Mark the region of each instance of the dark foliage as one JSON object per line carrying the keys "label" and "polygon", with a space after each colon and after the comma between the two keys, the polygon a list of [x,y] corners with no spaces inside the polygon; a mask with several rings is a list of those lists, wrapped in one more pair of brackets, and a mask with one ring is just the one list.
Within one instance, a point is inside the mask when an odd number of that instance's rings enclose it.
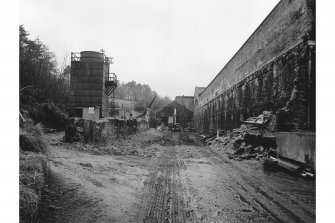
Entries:
{"label": "dark foliage", "polygon": [[19,28],[19,63],[20,69],[19,73],[20,89],[20,112],[26,117],[31,118],[36,122],[42,122],[46,127],[64,129],[65,121],[64,119],[66,116],[64,112],[66,103],[68,102],[69,92],[69,83],[70,67],[66,65],[64,58],[64,62],[60,68],[58,68],[54,53],[50,52],[47,47],[38,39],[33,40],[29,39],[29,34],[22,25]]}

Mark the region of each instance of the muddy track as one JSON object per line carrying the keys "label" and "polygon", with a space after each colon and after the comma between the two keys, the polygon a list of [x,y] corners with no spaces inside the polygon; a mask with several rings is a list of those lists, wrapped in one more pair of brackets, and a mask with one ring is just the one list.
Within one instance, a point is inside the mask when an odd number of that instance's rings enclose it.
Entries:
{"label": "muddy track", "polygon": [[[168,133],[167,132],[162,139],[154,142],[146,143],[142,146],[135,146],[141,156],[119,155],[96,155],[79,151],[74,147],[56,146],[52,147],[53,158],[51,164],[52,169],[55,174],[47,195],[45,212],[41,222],[212,222],[315,222],[315,185],[285,175],[264,173],[260,168],[260,162],[239,162],[230,160],[222,153],[197,143],[193,134]],[[143,141],[145,134],[129,141],[136,145]],[[152,136],[159,135],[155,132],[151,132],[147,137],[151,140]]]}
{"label": "muddy track", "polygon": [[231,186],[230,189],[240,196],[240,199],[254,210],[258,211],[262,215],[267,214],[267,216],[271,222],[315,222],[315,213],[302,202],[298,200],[292,195],[288,195],[276,189],[265,182],[258,179],[257,177],[248,175],[245,171],[238,167],[222,155],[208,148],[199,150],[204,156],[210,158],[213,162],[213,164],[217,164],[225,171],[225,175],[227,175],[229,180],[229,184],[236,185],[238,186]]}
{"label": "muddy track", "polygon": [[[283,203],[287,204],[288,200],[292,205],[297,205],[301,208],[304,213],[312,218],[315,219],[315,214],[313,209],[312,209],[302,201],[295,196],[291,194],[289,194],[289,195],[274,187],[270,184],[254,175],[249,175],[241,168],[236,165],[231,161],[226,158],[223,154],[218,153],[210,148],[208,148],[209,151],[219,158],[219,162],[227,164],[232,168],[241,173],[239,176],[243,179],[242,180],[253,186],[257,191],[265,196],[274,202],[278,203],[278,205],[280,205],[279,203]],[[274,198],[269,195],[269,194],[264,191],[264,189],[269,190],[277,197]]]}
{"label": "muddy track", "polygon": [[183,162],[177,160],[175,147],[165,147],[162,151],[156,162],[152,167],[152,173],[150,174],[145,182],[143,197],[144,199],[142,208],[137,222],[149,222],[147,223],[156,222],[197,222],[197,220],[193,210],[186,207],[184,199],[185,195],[185,190],[183,187],[179,173],[181,168],[182,169],[186,168]]}

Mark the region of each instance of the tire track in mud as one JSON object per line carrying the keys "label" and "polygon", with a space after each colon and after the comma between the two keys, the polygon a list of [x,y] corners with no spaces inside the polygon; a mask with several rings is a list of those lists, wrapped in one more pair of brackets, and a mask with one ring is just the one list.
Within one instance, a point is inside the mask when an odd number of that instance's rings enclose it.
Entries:
{"label": "tire track in mud", "polygon": [[[244,170],[230,163],[231,167],[234,167],[243,174],[238,175],[243,179],[241,180],[243,180],[253,187],[257,192],[261,194],[269,200],[271,201],[282,208],[288,214],[295,216],[298,214],[302,216],[308,215],[306,216],[308,216],[315,221],[315,212],[308,207],[303,203],[299,202],[297,198],[296,197],[291,195],[289,196],[281,191],[276,189],[271,185],[254,176],[250,176],[248,179],[244,174],[245,174]],[[211,151],[219,156],[223,162],[228,163],[223,160],[225,159],[223,158],[221,154],[217,154],[217,153],[211,150]],[[266,193],[266,189],[277,195],[276,197],[272,196],[268,193]],[[294,210],[299,212],[296,214],[294,213],[290,210]],[[282,205],[285,204],[290,206],[287,208]],[[301,219],[296,219],[296,222],[301,222]],[[295,209],[296,206],[299,206],[299,210]],[[265,185],[262,185],[258,182],[263,182],[261,183]],[[287,202],[290,200],[291,204]]]}
{"label": "tire track in mud", "polygon": [[167,222],[175,223],[180,222],[180,223],[189,222],[197,222],[194,212],[187,210],[184,199],[183,186],[180,177],[180,169],[184,169],[186,168],[185,164],[177,159],[175,147],[165,147],[156,161],[153,163],[151,173],[145,182],[143,193],[143,203],[138,218],[138,222],[152,223]]}
{"label": "tire track in mud", "polygon": [[[270,184],[255,176],[250,176],[249,175],[250,179],[246,177],[243,174],[246,174],[244,170],[235,165],[234,164],[234,163],[229,160],[228,160],[221,154],[209,148],[210,152],[211,152],[220,158],[220,162],[224,163],[228,165],[238,171],[242,173],[244,173],[240,175],[242,179],[250,184],[254,185],[254,187],[258,189],[260,193],[267,195],[269,195],[261,189],[261,187],[265,187],[270,190],[278,196],[276,199],[280,199],[282,203],[287,203],[289,200],[292,204],[296,205],[300,205],[299,206],[304,213],[312,218],[315,219],[315,211],[301,202],[293,195],[289,195],[289,196],[281,191],[275,188]],[[263,186],[258,182],[262,182],[265,186]],[[274,200],[274,198],[270,197],[268,198]]]}
{"label": "tire track in mud", "polygon": [[[226,173],[232,184],[236,184],[239,187],[230,187],[235,193],[239,195],[241,201],[251,206],[258,211],[260,209],[264,212],[268,214],[274,222],[315,222],[315,215],[304,205],[292,198],[287,199],[287,197],[277,190],[270,186],[266,185],[267,189],[274,193],[278,194],[275,197],[261,189],[259,184],[250,178],[243,175],[244,171],[237,167],[232,163],[222,157],[222,155],[217,153],[206,147],[207,148],[198,151],[203,154],[208,158],[212,159],[216,163],[224,169]],[[239,175],[235,176],[232,174],[238,170]],[[295,205],[291,205],[289,202],[293,203]]]}

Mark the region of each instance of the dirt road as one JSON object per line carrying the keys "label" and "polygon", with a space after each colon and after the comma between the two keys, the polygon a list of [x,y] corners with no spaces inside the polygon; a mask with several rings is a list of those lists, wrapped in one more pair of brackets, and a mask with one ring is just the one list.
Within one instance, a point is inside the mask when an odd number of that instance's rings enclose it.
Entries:
{"label": "dirt road", "polygon": [[[83,149],[76,145],[58,143],[63,133],[49,135],[50,142],[54,142],[52,148],[50,186],[47,190],[41,222],[315,222],[315,182],[308,181],[280,172],[264,172],[259,161],[254,160],[242,161],[229,160],[226,156],[216,151],[197,143],[196,136],[192,133],[180,133],[160,132],[150,130],[137,135],[129,137],[115,146],[103,149],[99,148],[89,148]],[[122,144],[124,149],[118,149]]]}

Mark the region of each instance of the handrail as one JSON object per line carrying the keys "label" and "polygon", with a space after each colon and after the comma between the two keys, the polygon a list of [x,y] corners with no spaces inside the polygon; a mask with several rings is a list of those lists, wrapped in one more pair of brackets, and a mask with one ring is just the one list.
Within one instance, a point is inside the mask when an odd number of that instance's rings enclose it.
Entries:
{"label": "handrail", "polygon": [[[79,52],[71,52],[71,62],[77,62],[81,61],[81,53]],[[110,57],[106,57],[104,53],[103,54],[103,58],[93,57],[84,57],[86,58],[90,58],[99,59],[103,62],[105,63],[109,63],[112,64],[112,59],[114,58]]]}
{"label": "handrail", "polygon": [[116,84],[117,78],[117,77],[115,73],[108,73],[107,77],[106,77],[105,81],[111,82],[115,82]]}
{"label": "handrail", "polygon": [[71,52],[71,62],[76,61],[80,61],[80,53]]}

